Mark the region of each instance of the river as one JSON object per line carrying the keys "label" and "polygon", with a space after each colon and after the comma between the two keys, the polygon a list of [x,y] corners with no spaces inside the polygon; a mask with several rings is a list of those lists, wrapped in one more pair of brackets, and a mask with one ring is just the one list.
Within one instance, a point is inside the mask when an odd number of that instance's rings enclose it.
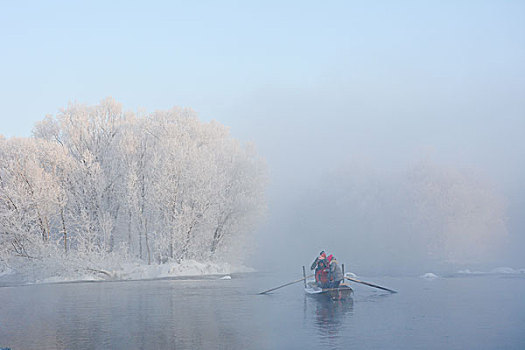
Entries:
{"label": "river", "polygon": [[279,276],[269,273],[233,274],[231,280],[224,280],[216,276],[193,278],[138,281],[66,283],[0,287],[0,348],[23,349],[351,349],[525,349],[525,275],[454,276],[429,280],[417,277],[387,277],[359,278],[398,290],[397,295],[361,285],[353,285],[355,292],[352,302],[326,302],[304,294],[301,283],[282,288],[268,295],[257,295],[260,291],[294,280],[299,276]]}

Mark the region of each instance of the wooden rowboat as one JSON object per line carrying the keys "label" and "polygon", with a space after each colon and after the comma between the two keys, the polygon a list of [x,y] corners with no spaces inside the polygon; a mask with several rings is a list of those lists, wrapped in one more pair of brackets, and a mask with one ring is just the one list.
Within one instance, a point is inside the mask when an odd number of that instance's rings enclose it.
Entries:
{"label": "wooden rowboat", "polygon": [[[329,300],[347,300],[352,298],[353,290],[349,285],[342,283],[336,288],[322,288],[314,281],[307,281],[307,278],[315,276],[313,275],[306,276],[305,266],[302,266],[303,272],[303,278],[269,289],[257,294],[265,294],[290,285],[304,281],[305,292],[310,295],[321,296]],[[344,264],[342,264],[342,273],[345,279],[372,287],[391,292],[392,293],[397,293],[397,291],[368,282],[362,281],[348,276],[344,274]]]}
{"label": "wooden rowboat", "polygon": [[335,301],[342,301],[347,300],[352,298],[353,293],[353,289],[349,285],[342,283],[336,288],[320,288],[315,281],[309,281],[306,283],[305,292],[306,294],[318,297]]}

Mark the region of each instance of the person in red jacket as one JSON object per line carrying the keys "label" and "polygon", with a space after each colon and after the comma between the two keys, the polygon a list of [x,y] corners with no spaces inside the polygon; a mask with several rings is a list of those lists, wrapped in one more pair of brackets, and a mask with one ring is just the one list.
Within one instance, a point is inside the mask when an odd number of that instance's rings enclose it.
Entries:
{"label": "person in red jacket", "polygon": [[326,257],[326,253],[323,251],[321,251],[318,257],[314,261],[311,266],[311,270],[315,270],[315,279],[317,284],[322,288],[328,288],[330,284],[329,275],[329,263]]}
{"label": "person in red jacket", "polygon": [[321,251],[319,255],[314,261],[311,266],[311,270],[313,270],[317,268],[318,267],[318,263],[321,259],[322,260],[326,259],[326,255],[325,251]]}

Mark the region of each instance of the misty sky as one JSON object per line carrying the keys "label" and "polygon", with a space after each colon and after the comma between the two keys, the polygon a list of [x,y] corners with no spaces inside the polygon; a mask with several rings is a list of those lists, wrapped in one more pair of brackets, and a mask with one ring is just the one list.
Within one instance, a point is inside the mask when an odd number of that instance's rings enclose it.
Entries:
{"label": "misty sky", "polygon": [[[254,2],[212,1],[120,2],[21,1],[2,3],[0,14],[0,98],[2,109],[0,134],[7,136],[29,136],[34,123],[48,114],[54,114],[71,101],[93,104],[110,95],[131,110],[167,109],[175,105],[194,108],[203,120],[215,119],[230,127],[234,137],[255,142],[259,151],[267,160],[270,171],[270,208],[264,234],[272,240],[286,234],[288,245],[299,237],[282,228],[283,211],[292,216],[294,199],[307,188],[321,187],[324,176],[357,161],[381,172],[395,171],[420,158],[430,156],[440,162],[478,169],[510,200],[509,214],[515,243],[525,244],[525,224],[520,214],[525,208],[525,141],[525,1],[298,1]],[[319,249],[315,245],[309,254],[316,254]]]}

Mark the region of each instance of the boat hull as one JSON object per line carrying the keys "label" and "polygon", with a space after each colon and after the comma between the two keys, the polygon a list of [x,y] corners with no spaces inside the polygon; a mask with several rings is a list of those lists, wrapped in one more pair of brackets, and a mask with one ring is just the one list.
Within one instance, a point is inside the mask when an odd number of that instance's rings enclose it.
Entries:
{"label": "boat hull", "polygon": [[338,288],[321,288],[314,282],[308,282],[308,283],[304,291],[309,295],[315,296],[321,298],[333,300],[335,301],[340,300],[346,300],[351,299],[353,294],[353,289],[345,283],[340,284]]}

